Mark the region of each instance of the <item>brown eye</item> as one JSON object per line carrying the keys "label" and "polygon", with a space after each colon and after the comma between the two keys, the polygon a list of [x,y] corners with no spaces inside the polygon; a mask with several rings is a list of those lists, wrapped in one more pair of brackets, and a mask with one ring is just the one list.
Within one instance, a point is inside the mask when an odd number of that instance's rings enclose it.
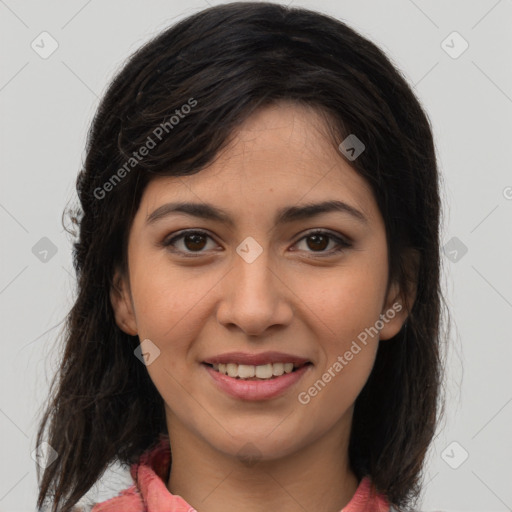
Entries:
{"label": "brown eye", "polygon": [[[186,256],[199,256],[207,251],[208,240],[214,240],[207,232],[196,230],[187,230],[163,242],[162,245],[168,248],[173,252]],[[296,243],[300,243],[306,240],[306,247],[305,251],[311,253],[317,253],[319,257],[328,256],[341,252],[345,249],[352,246],[352,243],[327,231],[316,231],[308,234],[301,239]],[[326,250],[332,241],[334,246],[331,250]],[[181,248],[178,244],[181,243]]]}
{"label": "brown eye", "polygon": [[[303,237],[298,243],[306,240],[307,252],[319,253],[320,256],[327,256],[338,253],[349,247],[353,244],[346,240],[327,231],[314,231]],[[334,247],[330,250],[325,250],[331,241],[334,242]]]}
{"label": "brown eye", "polygon": [[[190,231],[185,231],[175,236],[168,240],[163,242],[163,246],[172,248],[173,252],[181,253],[187,255],[195,253],[199,255],[202,253],[207,245],[208,239],[212,240],[211,236],[205,232],[196,230],[188,230]],[[179,241],[181,243],[181,247],[176,247]]]}
{"label": "brown eye", "polygon": [[184,236],[183,241],[184,239],[184,244],[187,249],[194,251],[203,249],[205,245],[205,239],[206,237],[200,234],[189,234]]}
{"label": "brown eye", "polygon": [[307,239],[311,242],[307,244],[309,248],[316,250],[323,250],[328,246],[329,238],[330,237],[320,234],[314,234],[307,237]]}

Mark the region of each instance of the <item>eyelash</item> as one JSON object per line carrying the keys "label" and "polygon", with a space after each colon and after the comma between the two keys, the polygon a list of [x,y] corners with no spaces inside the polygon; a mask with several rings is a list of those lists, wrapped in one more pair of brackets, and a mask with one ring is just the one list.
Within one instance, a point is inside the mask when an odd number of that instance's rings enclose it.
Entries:
{"label": "eyelash", "polygon": [[[332,234],[331,232],[322,230],[310,231],[295,243],[298,243],[312,236],[317,235],[327,236],[330,239],[336,242],[338,247],[325,252],[319,251],[320,252],[310,251],[314,254],[321,255],[318,257],[325,257],[337,254],[352,246],[352,244],[342,238]],[[165,247],[170,247],[178,240],[183,238],[188,235],[197,234],[213,239],[206,231],[198,230],[186,230],[169,239],[163,241],[161,245]],[[196,257],[201,255],[205,251],[185,251],[175,250],[171,252],[176,252],[180,253],[186,257]]]}

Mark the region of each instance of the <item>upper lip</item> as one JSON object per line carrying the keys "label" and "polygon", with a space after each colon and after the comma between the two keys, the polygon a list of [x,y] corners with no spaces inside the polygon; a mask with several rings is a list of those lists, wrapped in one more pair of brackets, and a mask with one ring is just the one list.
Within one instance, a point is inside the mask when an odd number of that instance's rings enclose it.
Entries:
{"label": "upper lip", "polygon": [[258,366],[273,363],[294,363],[294,365],[301,365],[310,362],[308,359],[300,357],[296,355],[272,351],[265,352],[255,354],[240,352],[232,352],[210,357],[202,362],[209,364],[225,364],[232,363]]}

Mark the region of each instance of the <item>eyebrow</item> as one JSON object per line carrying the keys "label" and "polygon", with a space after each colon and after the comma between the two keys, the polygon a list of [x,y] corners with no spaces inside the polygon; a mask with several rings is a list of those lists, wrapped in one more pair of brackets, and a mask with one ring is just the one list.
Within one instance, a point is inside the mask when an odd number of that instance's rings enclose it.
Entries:
{"label": "eyebrow", "polygon": [[[351,216],[363,224],[368,224],[368,219],[356,208],[344,202],[337,200],[331,200],[318,203],[308,203],[298,206],[291,206],[280,209],[277,213],[274,220],[274,224],[284,224],[307,219],[321,214],[333,212],[340,212]],[[151,224],[169,215],[176,213],[182,213],[208,220],[218,221],[233,227],[234,221],[227,212],[208,203],[174,202],[167,203],[159,207],[146,217],[146,223]]]}

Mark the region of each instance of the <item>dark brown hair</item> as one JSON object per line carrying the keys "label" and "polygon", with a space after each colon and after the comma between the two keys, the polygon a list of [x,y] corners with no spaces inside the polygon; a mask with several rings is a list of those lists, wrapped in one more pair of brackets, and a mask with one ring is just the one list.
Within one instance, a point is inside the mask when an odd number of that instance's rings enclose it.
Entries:
{"label": "dark brown hair", "polygon": [[[335,145],[354,133],[367,148],[351,165],[370,185],[385,222],[389,257],[389,279],[398,281],[406,291],[416,282],[417,294],[404,329],[386,343],[380,343],[373,371],[356,401],[349,450],[350,463],[358,479],[367,475],[396,507],[409,506],[417,500],[425,457],[444,408],[440,398],[443,370],[441,322],[443,298],[440,287],[439,229],[441,208],[435,148],[429,120],[402,74],[378,47],[339,20],[313,11],[269,3],[235,3],[205,9],[165,30],[134,53],[112,81],[97,110],[88,135],[86,159],[76,181],[80,204],[71,215],[79,231],[73,254],[77,280],[77,297],[67,317],[62,363],[52,383],[36,440],[39,445],[48,426],[47,441],[59,455],[39,478],[38,508],[52,497],[54,511],[68,512],[90,489],[113,461],[131,465],[167,431],[163,402],[144,365],[133,355],[140,340],[121,331],[115,322],[109,296],[116,267],[126,270],[127,237],[146,184],[158,173],[174,176],[197,174],[226,146],[233,131],[257,109],[282,99],[313,107],[328,115]],[[156,144],[147,155],[133,163],[133,153],[148,143],[150,137]],[[419,255],[418,265],[411,271],[411,249]]]}

